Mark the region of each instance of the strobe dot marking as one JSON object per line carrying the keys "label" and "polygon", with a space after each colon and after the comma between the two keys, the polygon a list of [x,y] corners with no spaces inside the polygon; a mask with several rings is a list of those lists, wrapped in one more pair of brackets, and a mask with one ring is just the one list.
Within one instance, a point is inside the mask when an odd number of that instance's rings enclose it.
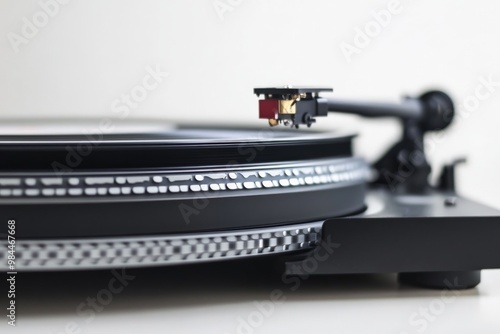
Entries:
{"label": "strobe dot marking", "polygon": [[[354,161],[340,162],[334,159],[319,166],[306,166],[287,169],[280,168],[259,170],[247,170],[239,172],[208,172],[204,174],[186,174],[143,176],[122,175],[117,177],[101,176],[97,175],[89,176],[50,178],[46,176],[22,178],[1,178],[0,195],[1,199],[15,196],[20,197],[38,197],[42,196],[47,200],[57,197],[102,197],[133,196],[137,195],[146,196],[168,196],[176,193],[232,191],[253,191],[258,188],[264,190],[272,188],[303,187],[348,182],[365,182],[368,175],[368,166],[361,160],[353,157]],[[98,188],[90,185],[99,184]],[[8,184],[9,188],[1,185]]]}

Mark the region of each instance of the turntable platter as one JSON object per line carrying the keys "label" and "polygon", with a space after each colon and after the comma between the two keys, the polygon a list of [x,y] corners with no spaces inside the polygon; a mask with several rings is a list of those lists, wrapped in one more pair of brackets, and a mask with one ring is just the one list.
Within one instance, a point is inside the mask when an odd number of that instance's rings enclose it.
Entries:
{"label": "turntable platter", "polygon": [[[266,130],[246,128],[207,128],[179,126],[158,131],[127,133],[109,133],[105,135],[45,134],[8,134],[0,137],[0,153],[3,158],[0,163],[0,206],[15,214],[18,225],[17,236],[24,240],[45,240],[44,244],[56,244],[65,240],[80,240],[84,244],[97,244],[96,238],[103,242],[120,244],[119,238],[159,238],[170,244],[172,236],[184,236],[184,240],[199,239],[203,235],[219,236],[238,233],[238,237],[245,235],[268,235],[266,231],[274,228],[273,233],[291,231],[291,239],[275,239],[281,250],[306,247],[311,234],[295,231],[317,231],[318,222],[326,218],[343,216],[360,212],[365,206],[367,163],[351,155],[352,136],[308,131]],[[35,248],[40,243],[32,241]]]}

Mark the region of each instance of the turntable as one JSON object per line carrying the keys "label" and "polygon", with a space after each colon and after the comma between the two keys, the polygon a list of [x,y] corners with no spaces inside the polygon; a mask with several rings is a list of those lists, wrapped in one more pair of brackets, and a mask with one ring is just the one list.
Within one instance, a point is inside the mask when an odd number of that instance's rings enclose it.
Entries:
{"label": "turntable", "polygon": [[[15,223],[15,257],[5,236],[0,244],[0,268],[6,272],[14,262],[16,271],[81,270],[191,264],[207,261],[234,260],[263,256],[273,257],[285,266],[285,275],[308,275],[397,272],[402,282],[434,288],[470,288],[480,283],[480,270],[500,267],[500,212],[462,197],[455,192],[454,170],[458,160],[443,167],[438,185],[428,182],[431,171],[424,152],[423,139],[426,132],[443,130],[452,122],[454,110],[452,101],[444,92],[434,91],[393,104],[335,100],[320,97],[329,88],[286,87],[254,89],[259,97],[259,117],[278,127],[254,128],[230,128],[178,126],[140,133],[76,135],[66,132],[51,134],[4,134],[0,136],[0,203],[3,219]],[[352,153],[354,134],[315,131],[308,128],[330,112],[354,113],[366,117],[394,117],[401,120],[404,136],[372,166]]]}

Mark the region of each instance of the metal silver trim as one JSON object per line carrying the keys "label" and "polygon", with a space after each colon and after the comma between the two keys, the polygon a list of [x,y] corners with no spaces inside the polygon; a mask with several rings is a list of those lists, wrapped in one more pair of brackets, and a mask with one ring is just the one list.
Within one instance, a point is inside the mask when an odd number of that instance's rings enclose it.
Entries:
{"label": "metal silver trim", "polygon": [[[200,262],[249,257],[271,254],[289,253],[314,248],[320,241],[323,221],[317,222],[268,228],[250,229],[227,232],[189,234],[164,236],[124,237],[106,238],[53,240],[30,240],[16,239],[16,271],[72,270],[169,265],[184,263]],[[3,240],[0,244],[0,270],[7,271],[7,243]]]}

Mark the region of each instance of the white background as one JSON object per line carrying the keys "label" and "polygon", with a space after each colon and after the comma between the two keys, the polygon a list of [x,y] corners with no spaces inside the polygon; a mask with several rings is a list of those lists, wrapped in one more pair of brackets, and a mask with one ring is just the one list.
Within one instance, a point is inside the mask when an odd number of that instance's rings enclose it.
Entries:
{"label": "white background", "polygon": [[[348,60],[341,51],[342,42],[352,45],[359,30],[374,26],[374,13],[388,8],[390,0],[367,1],[215,0],[140,1],[124,0],[74,0],[58,8],[43,26],[16,47],[12,43],[13,36],[22,36],[24,19],[31,21],[43,10],[41,4],[50,1],[0,0],[0,123],[5,119],[72,118],[118,118],[112,107],[113,101],[142,83],[147,67],[159,67],[169,73],[168,77],[129,113],[127,121],[143,118],[155,118],[213,123],[232,123],[259,124],[253,87],[284,84],[333,86],[335,97],[395,101],[405,94],[416,95],[430,88],[444,89],[455,98],[459,115],[456,123],[445,135],[429,137],[428,146],[435,169],[457,157],[466,156],[470,161],[459,169],[459,192],[500,209],[500,156],[498,147],[500,115],[500,86],[479,89],[482,99],[475,98],[483,78],[500,83],[499,3],[494,1],[463,1],[400,0],[397,13],[390,16],[390,22],[376,31],[372,29],[369,42]],[[408,315],[420,306],[428,304],[439,293],[401,293],[397,287],[385,286],[380,293],[376,285],[366,289],[330,292],[324,297],[312,292],[311,297],[288,303],[256,332],[277,332],[280,327],[305,331],[307,324],[316,329],[322,321],[330,329],[369,331],[373,328],[394,334],[406,329]],[[150,308],[137,314],[129,308],[131,317],[102,312],[94,324],[113,325],[124,333],[138,329],[130,323],[162,324],[168,328],[182,325],[199,331],[230,332],[229,320],[251,311],[252,301],[237,303],[218,302],[215,294],[212,303],[190,304],[179,309]],[[496,317],[500,308],[498,289],[494,283],[500,278],[492,273],[481,288],[463,297],[425,332],[438,332],[445,324],[452,325],[456,332],[469,332],[479,323],[484,329],[500,325]],[[362,133],[357,141],[358,153],[373,161],[399,134],[398,124],[391,120],[361,120],[354,116],[334,115],[320,121],[317,129],[339,128]],[[65,321],[65,315],[56,312],[47,317],[35,317],[24,320],[26,331],[37,323],[45,323],[44,332],[59,330],[58,323]]]}

